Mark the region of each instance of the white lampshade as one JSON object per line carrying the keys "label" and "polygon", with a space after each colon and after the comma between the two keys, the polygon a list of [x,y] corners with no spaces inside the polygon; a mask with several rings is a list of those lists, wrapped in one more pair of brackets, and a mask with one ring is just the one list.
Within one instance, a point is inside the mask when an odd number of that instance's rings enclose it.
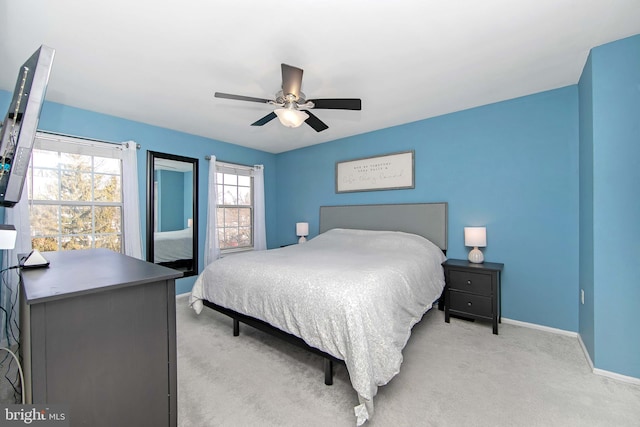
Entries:
{"label": "white lampshade", "polygon": [[486,247],[486,227],[465,227],[464,230],[465,246],[474,247]]}
{"label": "white lampshade", "polygon": [[298,242],[299,243],[304,243],[306,240],[305,235],[306,237],[309,233],[309,227],[308,223],[304,222],[299,222],[297,223],[296,224],[296,235],[301,237],[300,238]]}
{"label": "white lampshade", "polygon": [[298,110],[291,108],[279,108],[274,111],[280,121],[284,126],[294,128],[298,127],[310,116],[303,111]]}
{"label": "white lampshade", "polygon": [[308,227],[308,223],[304,222],[298,222],[300,223],[296,223],[296,235],[299,236],[306,236],[310,233],[308,233],[309,228]]}
{"label": "white lampshade", "polygon": [[469,261],[473,263],[481,263],[484,261],[484,257],[482,253],[478,248],[481,247],[486,247],[486,227],[465,227],[464,230],[465,246],[473,247],[468,256]]}
{"label": "white lampshade", "polygon": [[15,243],[17,235],[17,231],[13,225],[4,224],[0,224],[0,249],[12,249],[15,247]]}

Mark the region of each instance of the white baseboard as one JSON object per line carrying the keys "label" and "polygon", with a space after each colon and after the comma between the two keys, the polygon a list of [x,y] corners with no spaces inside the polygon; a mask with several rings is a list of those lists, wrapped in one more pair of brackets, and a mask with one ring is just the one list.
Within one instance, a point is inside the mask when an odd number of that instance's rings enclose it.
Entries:
{"label": "white baseboard", "polygon": [[592,373],[612,379],[637,385],[640,385],[640,378],[632,377],[601,369],[595,368],[593,362],[579,333],[545,326],[506,318],[502,318],[503,323],[530,328],[566,336],[575,337],[577,338],[586,360]]}
{"label": "white baseboard", "polygon": [[640,385],[640,378],[633,377],[620,374],[614,372],[601,369],[595,368],[590,356],[580,334],[578,334],[578,338],[580,345],[587,360],[590,368],[593,373],[602,376],[615,380],[633,384]]}
{"label": "white baseboard", "polygon": [[501,319],[502,323],[511,324],[515,325],[544,331],[549,332],[556,334],[573,337],[577,337],[578,333],[570,331],[545,326],[516,320],[505,318],[504,317]]}
{"label": "white baseboard", "polygon": [[612,379],[640,386],[640,378],[633,377],[624,375],[609,371],[596,368],[594,368],[592,373]]}
{"label": "white baseboard", "polygon": [[589,365],[591,371],[595,373],[595,368],[593,362],[587,349],[585,344],[584,343],[580,334],[578,334],[578,340],[581,347],[584,355]]}

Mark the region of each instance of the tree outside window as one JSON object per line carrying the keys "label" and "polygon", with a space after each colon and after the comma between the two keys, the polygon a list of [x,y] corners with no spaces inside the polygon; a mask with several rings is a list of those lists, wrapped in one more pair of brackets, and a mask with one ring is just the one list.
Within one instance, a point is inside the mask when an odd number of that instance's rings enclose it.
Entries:
{"label": "tree outside window", "polygon": [[224,170],[217,173],[217,224],[218,236],[221,250],[227,250],[253,248],[253,207],[252,178],[247,175],[243,175],[241,171],[236,172]]}
{"label": "tree outside window", "polygon": [[100,248],[107,248],[118,252],[122,252],[122,167],[119,159],[38,149],[34,149],[29,172],[29,192],[32,247],[41,251],[49,251]]}

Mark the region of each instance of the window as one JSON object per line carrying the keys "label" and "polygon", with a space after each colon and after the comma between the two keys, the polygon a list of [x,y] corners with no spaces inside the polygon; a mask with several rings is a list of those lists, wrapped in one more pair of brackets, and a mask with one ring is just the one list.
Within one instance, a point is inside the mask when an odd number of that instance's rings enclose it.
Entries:
{"label": "window", "polygon": [[122,162],[120,158],[120,146],[113,144],[79,139],[38,134],[32,154],[28,175],[28,191],[32,247],[41,251],[51,251],[96,248],[106,248],[123,253],[123,207],[122,184]]}
{"label": "window", "polygon": [[217,206],[217,225],[219,244],[222,252],[228,252],[236,250],[253,249],[253,188],[252,167],[216,162]]}

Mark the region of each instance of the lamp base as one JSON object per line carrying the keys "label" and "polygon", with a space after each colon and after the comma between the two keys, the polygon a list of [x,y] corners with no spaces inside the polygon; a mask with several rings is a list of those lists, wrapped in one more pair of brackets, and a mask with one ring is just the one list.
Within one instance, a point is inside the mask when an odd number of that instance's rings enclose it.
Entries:
{"label": "lamp base", "polygon": [[308,240],[304,237],[306,236],[301,236],[298,241],[298,244],[301,244],[306,242]]}
{"label": "lamp base", "polygon": [[477,248],[479,247],[475,247],[469,252],[468,259],[471,263],[483,263],[484,259],[483,253]]}

